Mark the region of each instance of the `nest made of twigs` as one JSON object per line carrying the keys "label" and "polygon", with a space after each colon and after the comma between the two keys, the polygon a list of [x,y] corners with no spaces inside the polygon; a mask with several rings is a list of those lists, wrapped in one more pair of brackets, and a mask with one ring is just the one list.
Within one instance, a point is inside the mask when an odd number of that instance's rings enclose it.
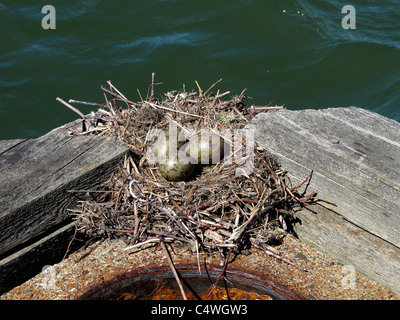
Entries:
{"label": "nest made of twigs", "polygon": [[[315,193],[305,196],[298,192],[300,186],[296,187],[291,186],[286,174],[272,158],[256,145],[252,152],[253,167],[252,172],[238,175],[237,170],[243,164],[232,161],[222,161],[215,165],[202,167],[192,180],[179,182],[168,182],[158,172],[157,165],[147,160],[146,153],[151,144],[148,138],[150,129],[166,130],[171,121],[180,128],[189,128],[193,130],[210,129],[216,130],[221,128],[242,129],[256,113],[283,107],[277,106],[255,107],[244,103],[244,92],[225,101],[221,99],[230,93],[212,93],[211,88],[204,93],[198,84],[199,92],[168,92],[163,99],[155,99],[152,95],[147,101],[131,102],[109,82],[110,89],[102,88],[105,93],[105,102],[98,111],[84,117],[87,124],[86,131],[71,131],[71,134],[78,134],[116,136],[127,144],[132,152],[126,157],[124,162],[107,182],[102,185],[103,191],[101,197],[95,201],[83,201],[71,212],[75,217],[78,230],[92,237],[121,237],[134,248],[149,242],[166,241],[187,243],[197,250],[231,249],[240,248],[251,244],[264,245],[279,243],[286,233],[291,231],[291,225],[296,219],[293,209],[297,206],[305,205],[314,201]],[[239,152],[246,153],[246,141]],[[59,99],[63,103],[76,111],[74,107]]]}

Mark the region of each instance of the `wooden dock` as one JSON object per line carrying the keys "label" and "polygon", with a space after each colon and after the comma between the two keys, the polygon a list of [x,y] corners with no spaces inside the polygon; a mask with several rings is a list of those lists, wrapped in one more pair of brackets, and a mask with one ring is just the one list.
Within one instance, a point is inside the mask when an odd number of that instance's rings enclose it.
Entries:
{"label": "wooden dock", "polygon": [[304,209],[296,214],[302,222],[294,227],[298,237],[341,262],[354,267],[359,272],[396,293],[400,293],[400,123],[364,109],[352,107],[349,108],[332,108],[320,110],[281,111],[261,114],[255,117],[245,130],[253,130],[256,142],[277,158],[283,169],[287,171],[294,186],[299,184],[313,171],[311,182],[306,192],[318,191],[318,197],[334,202],[335,206],[323,202]]}
{"label": "wooden dock", "polygon": [[98,190],[101,183],[105,181],[116,168],[119,162],[123,159],[127,149],[123,143],[113,139],[94,136],[72,136],[67,133],[67,128],[77,125],[82,121],[78,121],[53,130],[44,136],[30,140],[22,140],[0,141],[0,292],[3,292],[28,279],[40,271],[43,266],[57,262],[64,256],[74,231],[74,224],[70,216],[67,212],[67,208],[73,208],[79,200],[83,200],[95,195],[94,190]]}
{"label": "wooden dock", "polygon": [[[302,222],[294,226],[298,237],[346,265],[353,266],[356,270],[398,294],[400,293],[400,124],[367,110],[351,107],[319,110],[308,110],[294,111],[284,110],[259,114],[248,125],[244,130],[254,130],[255,141],[278,160],[295,185],[299,184],[314,170],[307,192],[317,191],[319,197],[334,202],[335,206],[323,202],[303,209],[296,214]],[[81,120],[56,129],[37,139],[27,140],[0,141],[0,293],[8,290],[38,273],[44,265],[56,263],[63,257],[74,231],[74,224],[67,212],[67,208],[73,208],[78,201],[90,198],[99,187],[112,173],[128,151],[124,144],[115,139],[90,136],[75,137],[67,134],[67,127],[81,124]]]}

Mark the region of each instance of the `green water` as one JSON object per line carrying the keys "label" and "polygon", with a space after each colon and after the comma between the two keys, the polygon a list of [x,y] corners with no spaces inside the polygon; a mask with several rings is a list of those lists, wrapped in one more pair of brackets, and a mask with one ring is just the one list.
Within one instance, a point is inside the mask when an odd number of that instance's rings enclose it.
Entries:
{"label": "green water", "polygon": [[[100,87],[110,81],[131,100],[140,100],[137,89],[146,97],[152,72],[156,72],[156,95],[185,86],[186,90],[196,89],[195,80],[205,89],[219,79],[224,80],[215,88],[237,94],[247,87],[248,103],[263,105],[276,98],[289,109],[337,107],[354,105],[372,110],[400,122],[400,6],[398,1],[376,0],[364,0],[351,3],[344,1],[298,1],[290,0],[268,1],[200,0],[184,1],[180,0],[112,1],[99,0],[47,2],[26,0],[14,1],[0,2],[0,139],[35,138],[58,126],[77,118],[76,114],[55,100],[57,98],[102,102],[104,98]],[[341,7],[352,3],[356,10],[356,30],[343,30]],[[43,16],[41,9],[46,4],[53,4],[56,10],[56,29],[43,30],[41,23]],[[97,108],[76,105],[84,114]]]}

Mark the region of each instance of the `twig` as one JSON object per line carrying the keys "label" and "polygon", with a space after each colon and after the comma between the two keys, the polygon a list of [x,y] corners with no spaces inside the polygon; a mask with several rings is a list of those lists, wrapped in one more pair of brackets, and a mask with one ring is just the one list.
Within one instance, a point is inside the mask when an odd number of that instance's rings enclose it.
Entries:
{"label": "twig", "polygon": [[106,92],[115,97],[129,104],[137,107],[141,107],[141,105],[137,103],[133,102],[129,100],[128,100],[122,96],[117,93],[113,92],[112,91],[108,89],[103,86],[101,86],[101,89]]}
{"label": "twig", "polygon": [[248,111],[251,111],[253,114],[254,116],[254,113],[259,113],[263,111],[276,110],[284,109],[284,106],[275,106],[257,107],[252,106],[248,108]]}
{"label": "twig", "polygon": [[264,157],[263,156],[259,157],[259,158],[262,163],[268,170],[271,174],[274,179],[277,180],[278,180],[276,173],[274,172],[266,161]]}
{"label": "twig", "polygon": [[182,296],[184,300],[187,300],[187,298],[182,284],[179,278],[179,276],[174,265],[171,257],[168,250],[165,245],[165,243],[161,240],[160,239],[160,243],[164,251],[168,261],[171,269],[173,273],[181,292]]}
{"label": "twig", "polygon": [[103,92],[103,93],[106,103],[107,108],[110,110],[111,114],[115,117],[115,112],[111,104],[111,102],[110,104],[107,98],[107,96],[105,92]]}
{"label": "twig", "polygon": [[144,102],[144,101],[139,89],[137,89],[137,91],[142,103]]}
{"label": "twig", "polygon": [[184,210],[175,200],[171,200],[171,203],[182,213],[186,216],[188,215],[188,213],[184,211]]}
{"label": "twig", "polygon": [[149,99],[150,103],[153,99],[154,95],[154,84],[155,74],[153,71],[152,75],[151,90],[150,96]]}
{"label": "twig", "polygon": [[[148,201],[147,199],[146,208],[146,216],[144,220],[142,222],[138,229],[139,230],[141,230],[146,222],[148,220],[150,211],[149,210]],[[137,237],[138,237],[138,235],[136,232],[132,240],[131,239],[131,243],[134,243],[135,242]]]}
{"label": "twig", "polygon": [[277,110],[284,109],[284,106],[268,106],[264,107],[255,107],[254,110],[257,111],[262,110],[260,111],[265,110]]}
{"label": "twig", "polygon": [[191,245],[193,245],[196,243],[193,241],[191,241],[185,238],[180,237],[170,234],[165,233],[161,231],[151,230],[150,230],[145,231],[149,234],[152,234],[160,236],[164,238],[172,238],[179,241],[187,243]]}
{"label": "twig", "polygon": [[128,101],[128,100],[116,87],[112,84],[110,80],[107,81],[107,82],[110,86],[110,87],[116,91],[123,99]]}
{"label": "twig", "polygon": [[195,246],[196,250],[196,254],[198,266],[198,270],[200,275],[201,275],[200,258],[199,257],[199,248],[198,241],[196,241]]}
{"label": "twig", "polygon": [[301,184],[293,188],[291,188],[291,191],[293,191],[300,188],[304,183],[310,180],[311,180],[312,174],[313,174],[313,170],[312,169],[310,173],[307,177]]}
{"label": "twig", "polygon": [[251,238],[251,241],[254,246],[260,249],[269,255],[288,264],[293,266],[298,269],[304,272],[309,272],[305,269],[304,269],[285,258],[280,256],[258,244],[255,239]]}
{"label": "twig", "polygon": [[[251,209],[250,216],[246,222],[245,222],[240,226],[234,229],[231,236],[227,241],[237,241],[244,233],[249,225],[258,215],[261,210],[260,209],[260,204],[264,203],[271,195],[275,193],[275,190],[274,190],[267,195],[266,195],[264,199],[260,199],[259,203],[253,208]],[[274,202],[274,203],[267,206],[262,210],[265,211],[265,212],[279,205],[283,200],[283,199],[279,200]]]}
{"label": "twig", "polygon": [[[159,236],[158,238],[151,238],[143,242],[124,248],[124,251],[127,251],[141,246],[146,244],[151,243],[159,242],[160,240]],[[174,239],[170,237],[162,239],[165,241],[173,241]]]}
{"label": "twig", "polygon": [[[82,255],[78,258],[74,260],[75,264],[80,262],[83,259],[89,255],[102,244],[104,240],[103,239],[99,241],[96,246],[92,248],[87,252]],[[92,238],[88,240],[83,248],[85,251],[90,244],[90,243],[93,239],[94,238]]]}
{"label": "twig", "polygon": [[78,231],[77,224],[75,224],[75,228],[73,236],[67,247],[67,249],[62,259],[63,260],[65,259],[69,252],[70,248],[70,247],[72,243],[75,239],[77,232]]}
{"label": "twig", "polygon": [[337,206],[336,204],[327,200],[317,197],[311,197],[311,199],[315,199],[321,201],[332,205]]}
{"label": "twig", "polygon": [[215,97],[215,101],[216,100],[222,97],[231,93],[230,91],[226,91],[226,92],[219,94],[218,93]]}
{"label": "twig", "polygon": [[206,301],[214,289],[218,284],[218,283],[223,275],[225,274],[229,260],[229,257],[231,253],[233,250],[233,248],[231,248],[227,254],[223,268],[219,276],[214,284],[212,285],[207,293],[206,299]]}
{"label": "twig", "polygon": [[163,106],[162,106],[149,102],[149,105],[153,107],[153,108],[157,108],[166,110],[179,113],[182,114],[191,116],[201,118],[204,116],[198,116],[200,115],[193,114],[186,112],[177,110]]}
{"label": "twig", "polygon": [[212,85],[211,85],[209,89],[207,89],[204,93],[204,95],[208,95],[206,94],[217,84],[223,80],[221,79],[220,79],[217,81]]}
{"label": "twig", "polygon": [[278,99],[270,101],[268,105],[266,105],[267,108],[271,106],[272,103],[280,101],[280,99]]}
{"label": "twig", "polygon": [[76,108],[71,105],[70,104],[66,102],[62,99],[58,97],[55,99],[60,102],[69,108],[73,111],[77,113],[84,121],[86,121],[89,126],[90,127],[94,125],[87,119],[83,113]]}
{"label": "twig", "polygon": [[293,194],[290,188],[286,186],[288,185],[284,184],[284,187],[289,194],[290,194],[292,198],[296,200],[305,206],[310,205],[304,201]]}
{"label": "twig", "polygon": [[202,242],[202,245],[215,249],[213,248],[230,248],[234,249],[238,247],[237,246],[236,244],[222,243],[224,244],[214,243],[206,242]]}
{"label": "twig", "polygon": [[[251,222],[252,222],[259,212],[260,207],[257,207],[253,208],[248,219],[248,220],[238,227],[234,229],[231,236],[227,241],[235,241],[239,240],[246,230],[246,229]],[[271,208],[273,207],[272,205]]]}
{"label": "twig", "polygon": [[195,82],[199,90],[199,97],[204,101],[205,101],[204,94],[203,96],[203,91],[198,83],[198,82],[196,79]]}
{"label": "twig", "polygon": [[196,237],[185,224],[182,220],[183,219],[178,220],[173,214],[174,213],[171,209],[171,212],[169,212],[170,210],[169,208],[165,208],[155,207],[166,214],[181,228],[184,229],[186,229],[188,232],[192,237],[194,241],[198,241]]}
{"label": "twig", "polygon": [[134,227],[134,234],[133,238],[136,239],[138,234],[139,222],[138,211],[137,204],[138,203],[134,202],[134,216],[135,220]]}
{"label": "twig", "polygon": [[102,107],[106,107],[106,105],[92,102],[81,101],[72,99],[69,99],[68,103],[76,103],[78,104],[89,105]]}

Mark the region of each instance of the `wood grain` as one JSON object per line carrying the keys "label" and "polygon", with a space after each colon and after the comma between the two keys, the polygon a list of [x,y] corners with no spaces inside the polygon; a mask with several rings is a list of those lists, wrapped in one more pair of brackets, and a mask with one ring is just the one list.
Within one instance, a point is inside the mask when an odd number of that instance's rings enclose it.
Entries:
{"label": "wood grain", "polygon": [[81,199],[88,198],[88,194],[69,192],[69,190],[87,190],[98,188],[102,182],[106,180],[117,167],[127,150],[125,145],[113,138],[106,138],[94,136],[81,137],[69,136],[62,127],[36,139],[21,141],[5,150],[0,154],[0,256],[12,249],[45,233],[70,219],[66,209],[74,206]]}
{"label": "wood grain", "polygon": [[[359,271],[396,292],[400,292],[400,169],[400,124],[370,111],[353,107],[348,108],[331,108],[319,110],[280,111],[258,114],[244,130],[253,130],[256,142],[279,161],[283,169],[288,171],[293,185],[297,185],[307,177],[311,170],[315,170],[307,192],[317,191],[319,197],[334,202],[336,206],[325,204],[324,213],[315,214],[298,214],[303,223],[296,226],[296,230],[300,238],[312,244],[338,260],[356,266]],[[361,237],[351,231],[350,225],[360,232]]]}

